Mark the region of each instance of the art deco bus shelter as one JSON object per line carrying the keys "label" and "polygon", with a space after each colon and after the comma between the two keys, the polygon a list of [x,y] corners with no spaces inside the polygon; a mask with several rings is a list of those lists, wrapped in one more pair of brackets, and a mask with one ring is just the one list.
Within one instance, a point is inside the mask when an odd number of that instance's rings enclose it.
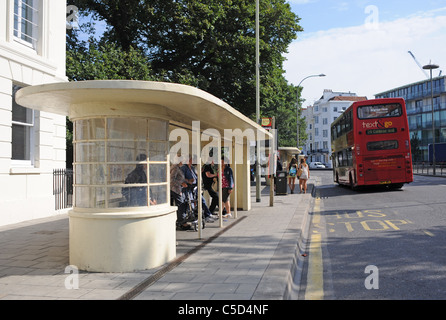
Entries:
{"label": "art deco bus shelter", "polygon": [[[49,84],[27,87],[20,90],[16,97],[18,103],[26,107],[67,116],[74,122],[74,201],[73,208],[69,213],[69,237],[70,263],[81,270],[101,272],[129,272],[157,267],[175,258],[176,254],[176,207],[170,205],[170,164],[178,160],[177,155],[194,155],[197,171],[201,172],[202,161],[207,161],[210,147],[217,151],[216,159],[220,159],[221,147],[230,140],[228,150],[238,155],[231,160],[235,178],[235,191],[231,197],[235,215],[238,209],[250,210],[251,206],[249,147],[251,139],[271,138],[271,135],[254,122],[219,99],[194,87],[170,83],[123,80],[100,80]],[[180,150],[172,155],[173,148]],[[197,237],[202,237],[200,228]],[[224,223],[220,217],[220,227]]]}

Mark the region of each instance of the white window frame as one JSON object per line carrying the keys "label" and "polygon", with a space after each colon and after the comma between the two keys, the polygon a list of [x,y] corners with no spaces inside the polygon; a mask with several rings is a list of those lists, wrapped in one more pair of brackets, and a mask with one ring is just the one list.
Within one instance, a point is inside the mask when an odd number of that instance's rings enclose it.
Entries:
{"label": "white window frame", "polygon": [[[14,0],[13,25],[13,37],[15,41],[31,48],[37,51],[37,45],[39,34],[39,27],[38,29],[39,21],[39,0],[32,0],[32,4],[31,6],[22,0]],[[22,8],[26,7],[31,10],[31,20],[27,20],[22,14]],[[26,30],[22,30],[22,23],[23,21],[27,22],[31,24],[31,34],[27,33]],[[23,37],[27,39],[23,39]]]}
{"label": "white window frame", "polygon": [[[25,160],[26,159],[12,159],[12,151],[14,140],[13,142],[11,134],[11,163],[12,167],[34,167],[35,159],[35,138],[36,134],[35,132],[36,128],[35,126],[37,114],[33,109],[25,108],[31,112],[30,119],[31,117],[31,122],[11,121],[12,125],[11,126],[11,131],[13,125],[21,126],[30,128],[29,132],[29,136],[26,137],[27,143],[29,143],[29,159]],[[18,85],[14,85],[13,90],[13,96],[12,94],[13,103],[15,103],[15,92],[21,87]]]}

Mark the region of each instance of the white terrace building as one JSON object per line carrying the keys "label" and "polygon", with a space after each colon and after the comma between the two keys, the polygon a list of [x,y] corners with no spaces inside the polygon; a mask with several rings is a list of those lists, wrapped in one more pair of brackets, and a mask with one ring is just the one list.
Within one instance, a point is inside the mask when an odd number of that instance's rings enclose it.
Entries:
{"label": "white terrace building", "polygon": [[314,103],[314,105],[304,109],[303,116],[306,117],[308,139],[306,144],[303,148],[303,153],[309,157],[308,162],[320,162],[331,168],[332,164],[330,157],[331,151],[331,123],[350,106],[354,102],[368,99],[365,97],[358,97],[356,93],[346,92],[334,92],[327,88],[320,99]]}
{"label": "white terrace building", "polygon": [[14,97],[17,90],[22,87],[41,84],[67,81],[65,73],[66,0],[0,0],[0,226],[57,214],[54,203],[52,173],[54,168],[65,168],[66,130],[64,116],[24,108],[16,103]]}

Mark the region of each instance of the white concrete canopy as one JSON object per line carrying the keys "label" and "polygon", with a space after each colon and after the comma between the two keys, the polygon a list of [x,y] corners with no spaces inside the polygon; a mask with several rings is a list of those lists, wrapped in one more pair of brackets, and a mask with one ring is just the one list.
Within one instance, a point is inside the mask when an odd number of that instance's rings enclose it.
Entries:
{"label": "white concrete canopy", "polygon": [[50,112],[75,118],[81,116],[70,110],[70,106],[82,104],[86,102],[90,104],[96,102],[101,104],[107,101],[109,114],[114,114],[114,104],[126,103],[125,104],[143,105],[141,112],[155,114],[156,116],[170,120],[190,124],[192,120],[201,121],[201,129],[213,128],[220,130],[235,128],[243,130],[248,129],[260,130],[267,137],[271,137],[271,134],[256,123],[220,99],[202,90],[190,86],[172,83],[145,81],[121,80],[96,80],[92,81],[85,81],[49,84],[27,87],[20,90],[17,94],[17,101],[22,105],[33,109]]}

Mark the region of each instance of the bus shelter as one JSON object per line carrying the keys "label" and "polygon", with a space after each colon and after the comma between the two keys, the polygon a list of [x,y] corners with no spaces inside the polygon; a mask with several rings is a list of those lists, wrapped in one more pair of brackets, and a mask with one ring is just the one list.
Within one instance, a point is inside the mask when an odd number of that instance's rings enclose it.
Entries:
{"label": "bus shelter", "polygon": [[296,158],[296,160],[299,154],[299,160],[301,156],[300,157],[301,150],[295,147],[279,147],[278,150],[280,160],[284,169],[282,170],[287,170],[285,169],[290,163],[292,158]]}
{"label": "bus shelter", "polygon": [[[74,133],[73,141],[74,155],[74,195],[73,208],[69,213],[69,237],[70,263],[82,270],[100,272],[129,272],[157,267],[176,258],[176,207],[170,204],[170,169],[172,165],[192,159],[199,173],[204,162],[209,161],[210,150],[217,150],[212,159],[221,167],[220,158],[222,154],[228,157],[234,172],[235,188],[231,197],[235,215],[238,209],[247,210],[251,208],[249,145],[252,140],[258,141],[270,139],[271,135],[260,126],[216,97],[194,87],[171,83],[123,80],[97,80],[57,83],[26,87],[20,90],[16,97],[18,103],[26,107],[67,116],[73,121]],[[201,174],[198,175],[198,194],[201,194]],[[220,227],[223,225],[220,205]],[[203,233],[199,227],[198,238]],[[197,202],[201,213],[201,201]]]}

